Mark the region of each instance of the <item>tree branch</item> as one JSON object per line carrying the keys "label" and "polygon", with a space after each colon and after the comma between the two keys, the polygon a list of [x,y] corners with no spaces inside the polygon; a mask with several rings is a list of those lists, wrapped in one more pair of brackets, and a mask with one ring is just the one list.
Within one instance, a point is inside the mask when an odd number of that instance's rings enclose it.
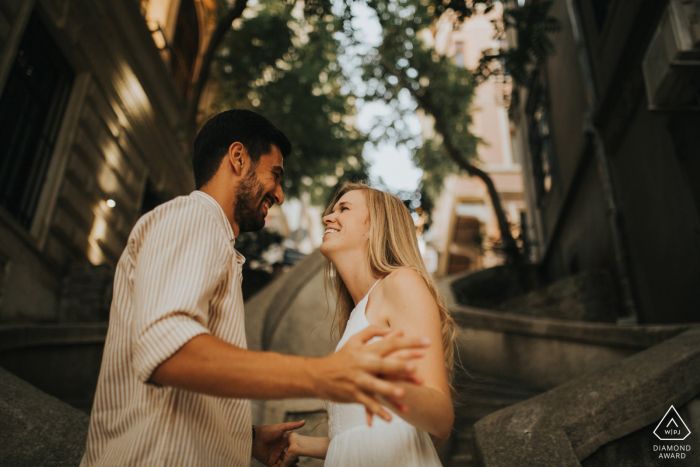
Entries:
{"label": "tree branch", "polygon": [[204,54],[203,55],[197,78],[194,82],[185,117],[185,126],[190,141],[193,141],[196,130],[196,122],[198,109],[204,88],[209,78],[211,70],[211,66],[215,56],[215,53],[223,40],[226,34],[231,28],[232,22],[240,17],[247,6],[247,0],[235,0],[235,4],[218,23],[211,37]]}
{"label": "tree branch", "polygon": [[494,183],[490,176],[482,170],[469,163],[460,150],[453,143],[446,120],[441,108],[437,106],[432,98],[429,90],[422,87],[416,90],[406,78],[393,64],[389,62],[383,54],[384,44],[378,50],[381,64],[389,73],[397,78],[402,87],[406,88],[426,112],[432,115],[435,121],[435,130],[442,135],[444,147],[449,157],[462,169],[471,175],[479,177],[485,184],[492,202],[498,223],[504,250],[509,257],[516,262],[522,259],[518,248],[510,230],[510,226]]}

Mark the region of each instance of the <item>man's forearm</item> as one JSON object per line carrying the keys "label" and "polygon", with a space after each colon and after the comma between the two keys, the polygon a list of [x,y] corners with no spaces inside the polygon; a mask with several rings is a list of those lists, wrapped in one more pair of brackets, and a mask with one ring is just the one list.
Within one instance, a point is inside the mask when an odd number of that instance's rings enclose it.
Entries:
{"label": "man's forearm", "polygon": [[208,334],[203,334],[193,338],[169,359],[156,368],[151,377],[150,381],[160,384],[220,397],[255,399],[277,399],[293,397],[311,397],[315,396],[311,365],[321,359],[291,356],[270,352],[247,351],[236,347]]}

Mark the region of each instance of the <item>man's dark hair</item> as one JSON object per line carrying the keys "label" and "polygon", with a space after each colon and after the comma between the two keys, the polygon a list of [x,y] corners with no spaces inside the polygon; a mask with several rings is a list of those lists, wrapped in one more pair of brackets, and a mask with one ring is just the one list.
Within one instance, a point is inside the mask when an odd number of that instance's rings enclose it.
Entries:
{"label": "man's dark hair", "polygon": [[231,144],[239,141],[246,149],[254,166],[258,163],[261,156],[270,152],[272,143],[280,149],[283,157],[288,156],[291,152],[291,144],[287,137],[267,119],[261,115],[248,110],[235,109],[222,112],[207,121],[198,134],[194,142],[194,149],[193,166],[196,189],[200,188],[210,180],[216,173]]}

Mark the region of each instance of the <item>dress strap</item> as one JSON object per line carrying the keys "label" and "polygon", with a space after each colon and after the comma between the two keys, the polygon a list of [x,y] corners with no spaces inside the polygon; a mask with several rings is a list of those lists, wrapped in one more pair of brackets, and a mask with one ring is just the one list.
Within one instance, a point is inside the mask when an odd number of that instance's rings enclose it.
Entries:
{"label": "dress strap", "polygon": [[378,283],[383,278],[381,278],[377,280],[370,289],[368,293],[367,294],[368,297],[369,295],[373,289]]}
{"label": "dress strap", "polygon": [[370,294],[373,289],[378,283],[381,279],[381,278],[376,281],[367,293],[357,305],[358,307],[361,302],[368,300]]}

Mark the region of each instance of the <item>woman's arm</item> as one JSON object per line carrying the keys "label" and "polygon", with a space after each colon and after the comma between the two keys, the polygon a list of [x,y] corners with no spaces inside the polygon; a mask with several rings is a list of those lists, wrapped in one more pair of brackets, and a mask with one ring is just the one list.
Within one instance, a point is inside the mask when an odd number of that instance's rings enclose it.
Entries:
{"label": "woman's arm", "polygon": [[369,322],[381,326],[388,326],[393,329],[402,328],[406,336],[425,336],[431,340],[423,359],[417,362],[416,376],[423,381],[423,386],[399,383],[406,391],[403,402],[409,409],[407,413],[397,413],[403,419],[422,430],[443,439],[449,435],[454,421],[453,408],[447,376],[442,341],[442,327],[438,307],[427,286],[418,273],[408,268],[400,268],[384,278],[382,287],[377,287],[376,291],[370,299],[366,312]]}
{"label": "woman's arm", "polygon": [[325,459],[330,441],[328,437],[314,437],[302,436],[295,432],[290,432],[288,436],[289,445],[283,459],[282,463],[283,467],[295,465],[295,463],[300,456],[314,457],[320,459]]}

